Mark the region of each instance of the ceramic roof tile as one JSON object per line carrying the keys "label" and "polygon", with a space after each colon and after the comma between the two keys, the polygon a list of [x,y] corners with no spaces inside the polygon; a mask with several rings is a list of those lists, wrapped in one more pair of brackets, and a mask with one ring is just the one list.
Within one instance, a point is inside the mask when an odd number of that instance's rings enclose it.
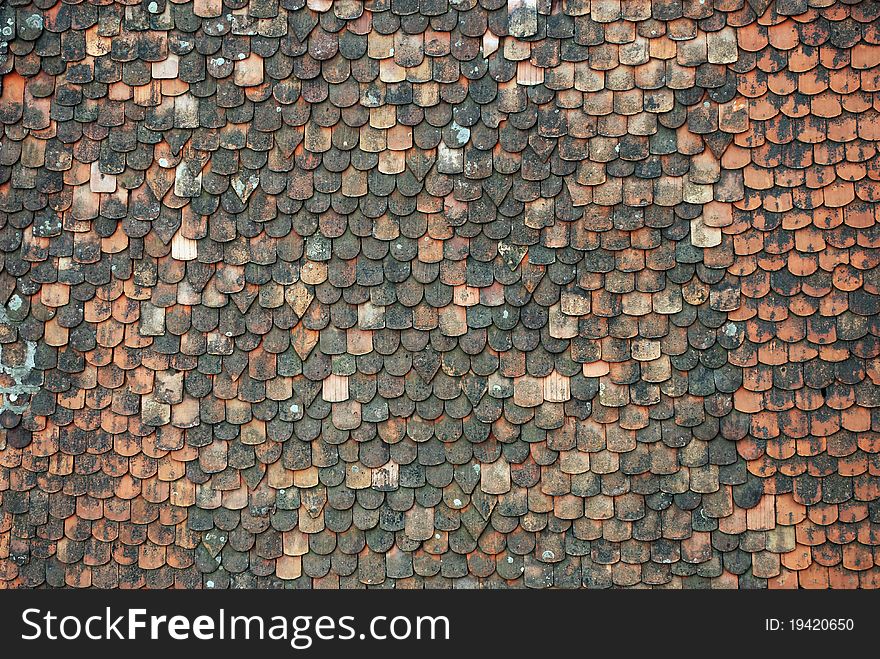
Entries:
{"label": "ceramic roof tile", "polygon": [[878,328],[877,145],[877,12],[871,3],[741,2],[546,2],[533,0],[282,3],[252,0],[230,15],[218,0],[175,3],[157,24],[142,14],[86,4],[47,8],[41,27],[17,11],[14,36],[1,56],[0,212],[8,219],[0,237],[0,462],[4,512],[13,521],[0,534],[0,580],[13,587],[428,586],[429,580],[523,587],[879,587],[876,545]]}

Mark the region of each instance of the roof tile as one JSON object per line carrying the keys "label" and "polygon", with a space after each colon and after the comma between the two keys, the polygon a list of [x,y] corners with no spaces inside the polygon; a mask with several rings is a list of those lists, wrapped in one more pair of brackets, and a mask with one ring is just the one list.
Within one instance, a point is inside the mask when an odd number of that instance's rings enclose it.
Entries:
{"label": "roof tile", "polygon": [[[46,10],[47,34],[23,24],[10,44],[0,95],[0,117],[7,129],[0,160],[9,171],[0,210],[11,218],[0,242],[8,266],[1,275],[0,484],[47,493],[49,519],[36,533],[60,538],[47,552],[61,570],[0,560],[0,578],[10,585],[88,587],[198,587],[290,582],[317,587],[475,583],[519,586],[878,587],[871,506],[877,498],[872,385],[877,378],[875,249],[877,36],[869,3],[809,9],[804,2],[579,2],[491,1],[452,13],[445,2],[307,2],[300,9],[254,0],[230,14],[215,0],[195,0],[153,24],[141,13]],[[0,544],[28,546],[15,519],[42,514],[34,497],[12,499]],[[79,488],[99,449],[106,478]],[[375,528],[397,536],[381,547],[368,537]]]}

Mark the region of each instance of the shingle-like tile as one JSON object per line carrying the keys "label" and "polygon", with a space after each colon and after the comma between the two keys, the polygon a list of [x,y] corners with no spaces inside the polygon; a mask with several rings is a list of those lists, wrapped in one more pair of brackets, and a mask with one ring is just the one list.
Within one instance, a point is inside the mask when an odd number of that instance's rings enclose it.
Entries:
{"label": "shingle-like tile", "polygon": [[167,4],[159,15],[107,3],[16,5],[12,31],[0,43],[0,436],[0,587],[132,588],[513,586],[518,587],[879,587],[880,471],[876,388],[880,382],[877,92],[880,86],[876,3],[752,1],[715,3],[510,0],[391,2],[301,2],[193,0]]}

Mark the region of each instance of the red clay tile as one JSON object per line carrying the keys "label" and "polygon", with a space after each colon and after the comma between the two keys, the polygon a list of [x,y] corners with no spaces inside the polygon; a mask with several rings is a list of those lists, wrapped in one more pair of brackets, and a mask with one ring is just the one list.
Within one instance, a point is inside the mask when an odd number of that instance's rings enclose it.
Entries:
{"label": "red clay tile", "polygon": [[[477,3],[452,26],[438,18],[420,32],[404,2],[379,11],[371,4],[309,0],[304,60],[266,52],[245,29],[212,36],[221,50],[179,52],[175,27],[134,34],[127,24],[85,26],[85,67],[127,65],[123,78],[81,95],[91,79],[69,62],[63,85],[25,29],[12,43],[16,64],[3,78],[0,117],[11,137],[0,157],[13,176],[0,190],[34,218],[5,260],[27,262],[35,275],[20,329],[54,350],[34,353],[46,387],[26,402],[35,414],[0,409],[0,485],[68,493],[48,506],[67,534],[50,550],[65,569],[37,575],[51,587],[195,587],[234,578],[258,587],[290,580],[311,588],[388,583],[403,587],[454,586],[461,577],[486,586],[540,586],[550,564],[541,553],[560,533],[541,530],[543,515],[568,520],[577,539],[618,544],[593,580],[614,586],[873,587],[879,582],[867,505],[878,499],[878,446],[863,388],[879,383],[870,321],[877,307],[875,214],[878,69],[870,64],[880,39],[863,4],[764,11],[730,0],[676,11],[643,3],[569,3],[560,7],[590,61],[577,61],[568,38],[548,38],[541,3],[513,3],[504,16]],[[724,485],[714,453],[685,478],[726,534],[765,533],[766,547],[741,550],[751,569],[714,571],[707,581],[649,567],[682,560],[703,570],[714,559],[711,533],[692,531],[687,511],[663,510],[664,542],[629,547],[645,504],[634,491],[656,491],[658,478],[675,478],[707,432],[725,437],[763,495]],[[341,527],[374,528],[381,503],[410,496],[400,537],[387,552],[376,552]],[[474,549],[434,525],[461,525],[481,495],[499,498]],[[352,577],[315,568],[327,539],[355,560]],[[1,330],[4,367],[24,364],[30,348],[17,327]],[[370,491],[378,506],[352,508],[339,500],[332,465],[344,465],[345,487]],[[215,0],[197,0],[193,16],[209,33],[226,10]],[[577,480],[594,473],[630,494],[589,496]],[[45,11],[48,29],[66,41],[65,16],[56,7]],[[221,579],[195,553],[201,546],[228,568]],[[78,489],[98,454],[106,479]],[[275,21],[274,4],[250,3],[256,21]],[[28,548],[11,519],[5,514],[0,535]],[[508,82],[485,84],[504,63],[517,62]],[[423,472],[444,503],[424,505]],[[201,68],[215,94],[195,89],[191,68]],[[539,558],[522,571],[506,559],[535,551]],[[3,585],[20,585],[25,573],[13,568],[0,575]],[[456,479],[438,486],[436,473],[455,464]],[[519,445],[528,446],[526,462],[509,461]],[[220,526],[237,553],[221,552]],[[276,550],[275,526],[292,524]],[[490,69],[473,67],[481,47]],[[79,550],[88,537],[110,544]],[[856,30],[838,30],[842,20],[860,22]],[[642,35],[648,19],[661,34]],[[297,88],[285,82],[294,63]],[[275,505],[268,519],[251,513]],[[17,382],[4,370],[3,388]]]}

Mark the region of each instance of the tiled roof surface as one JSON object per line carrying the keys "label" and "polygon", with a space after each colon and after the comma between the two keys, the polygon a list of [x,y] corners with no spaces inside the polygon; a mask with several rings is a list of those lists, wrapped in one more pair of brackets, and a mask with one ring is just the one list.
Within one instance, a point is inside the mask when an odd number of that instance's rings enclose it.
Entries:
{"label": "tiled roof surface", "polygon": [[609,587],[880,587],[880,155],[880,3],[825,0],[144,0],[6,0],[0,14],[0,587]]}

